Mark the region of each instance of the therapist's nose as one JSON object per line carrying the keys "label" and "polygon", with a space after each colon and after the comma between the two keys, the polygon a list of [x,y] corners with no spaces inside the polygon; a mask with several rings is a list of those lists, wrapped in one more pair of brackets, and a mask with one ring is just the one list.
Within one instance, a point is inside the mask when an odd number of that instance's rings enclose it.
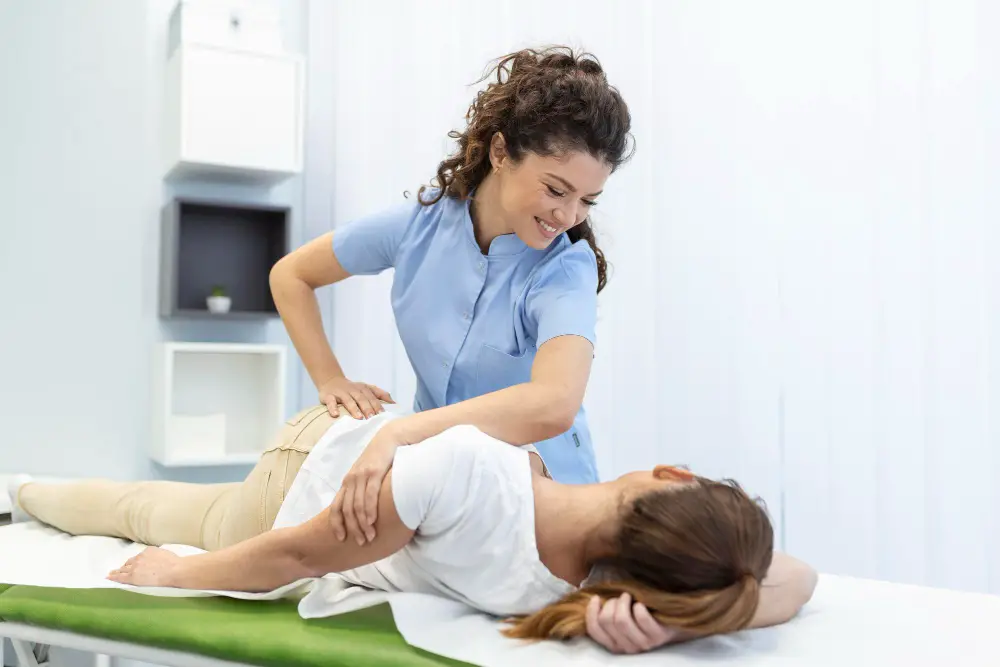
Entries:
{"label": "therapist's nose", "polygon": [[553,219],[561,226],[567,227],[576,224],[579,210],[579,204],[575,201],[568,202],[563,206],[558,208],[553,211]]}

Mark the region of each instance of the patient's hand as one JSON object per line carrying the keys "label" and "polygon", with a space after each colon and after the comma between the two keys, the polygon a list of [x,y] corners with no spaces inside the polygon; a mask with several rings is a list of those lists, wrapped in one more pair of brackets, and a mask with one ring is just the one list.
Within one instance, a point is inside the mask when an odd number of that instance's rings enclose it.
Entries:
{"label": "patient's hand", "polygon": [[588,606],[586,617],[587,635],[613,653],[639,653],[655,649],[677,638],[680,631],[665,627],[655,620],[644,605],[640,603],[633,603],[631,597],[626,593],[619,597],[605,601],[602,607],[600,596],[593,596]]}
{"label": "patient's hand", "polygon": [[176,575],[181,557],[169,551],[155,547],[149,547],[109,574],[107,579],[119,583],[137,586],[168,587],[175,586]]}
{"label": "patient's hand", "polygon": [[397,422],[390,422],[382,427],[371,440],[345,476],[331,506],[329,517],[331,527],[335,536],[342,541],[349,536],[360,545],[372,542],[376,537],[375,530],[381,486],[393,463],[396,450],[399,446],[408,444],[396,428]]}

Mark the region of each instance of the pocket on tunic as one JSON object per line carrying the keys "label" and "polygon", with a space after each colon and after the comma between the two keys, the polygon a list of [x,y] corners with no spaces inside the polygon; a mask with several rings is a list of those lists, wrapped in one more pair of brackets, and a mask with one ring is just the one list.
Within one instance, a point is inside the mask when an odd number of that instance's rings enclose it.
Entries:
{"label": "pocket on tunic", "polygon": [[480,350],[477,362],[476,388],[478,396],[510,387],[530,380],[534,355],[526,352],[516,356],[508,354],[490,346],[484,344]]}

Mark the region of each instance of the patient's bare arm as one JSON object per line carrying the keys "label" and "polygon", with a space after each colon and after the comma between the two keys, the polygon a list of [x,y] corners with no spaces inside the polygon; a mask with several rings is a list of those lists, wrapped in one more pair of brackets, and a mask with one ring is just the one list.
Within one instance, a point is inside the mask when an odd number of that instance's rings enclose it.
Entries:
{"label": "patient's bare arm", "polygon": [[776,625],[790,621],[811,598],[818,580],[818,576],[814,569],[803,562],[783,553],[775,552],[769,570],[762,583],[758,608],[749,628],[762,628]]}
{"label": "patient's bare arm", "polygon": [[[772,563],[761,585],[758,607],[748,629],[756,629],[774,626],[791,621],[811,598],[817,583],[818,575],[812,568],[803,562],[784,553],[774,552]],[[668,643],[676,643],[689,640],[693,638],[682,630]]]}
{"label": "patient's bare arm", "polygon": [[[595,595],[588,606],[586,617],[587,634],[595,641],[613,653],[639,653],[656,649],[666,644],[677,643],[692,640],[696,635],[679,629],[660,625],[641,603],[634,603],[626,593],[620,597],[602,601]],[[775,553],[761,589],[758,607],[749,628],[761,628],[775,625],[791,620],[810,599],[817,582],[817,573],[806,564],[783,553]]]}
{"label": "patient's bare arm", "polygon": [[403,548],[413,536],[413,531],[406,527],[397,514],[393,498],[390,472],[381,488],[375,539],[363,545],[337,539],[330,526],[328,508],[309,521],[295,527],[273,530],[222,550],[181,558],[160,549],[150,548],[108,577],[114,581],[140,586],[161,586],[191,589],[266,592],[296,581],[354,568],[380,560]]}

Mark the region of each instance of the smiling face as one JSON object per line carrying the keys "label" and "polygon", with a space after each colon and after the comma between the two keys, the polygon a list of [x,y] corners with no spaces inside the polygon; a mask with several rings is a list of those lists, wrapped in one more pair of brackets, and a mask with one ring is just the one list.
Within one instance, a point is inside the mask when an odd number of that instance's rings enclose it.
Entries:
{"label": "smiling face", "polygon": [[586,220],[600,195],[612,170],[611,166],[595,158],[587,152],[576,150],[547,155],[527,151],[517,162],[510,158],[504,149],[503,136],[497,135],[491,145],[491,160],[494,170],[491,176],[497,179],[500,213],[507,227],[527,245],[537,249],[545,248],[560,234]]}

